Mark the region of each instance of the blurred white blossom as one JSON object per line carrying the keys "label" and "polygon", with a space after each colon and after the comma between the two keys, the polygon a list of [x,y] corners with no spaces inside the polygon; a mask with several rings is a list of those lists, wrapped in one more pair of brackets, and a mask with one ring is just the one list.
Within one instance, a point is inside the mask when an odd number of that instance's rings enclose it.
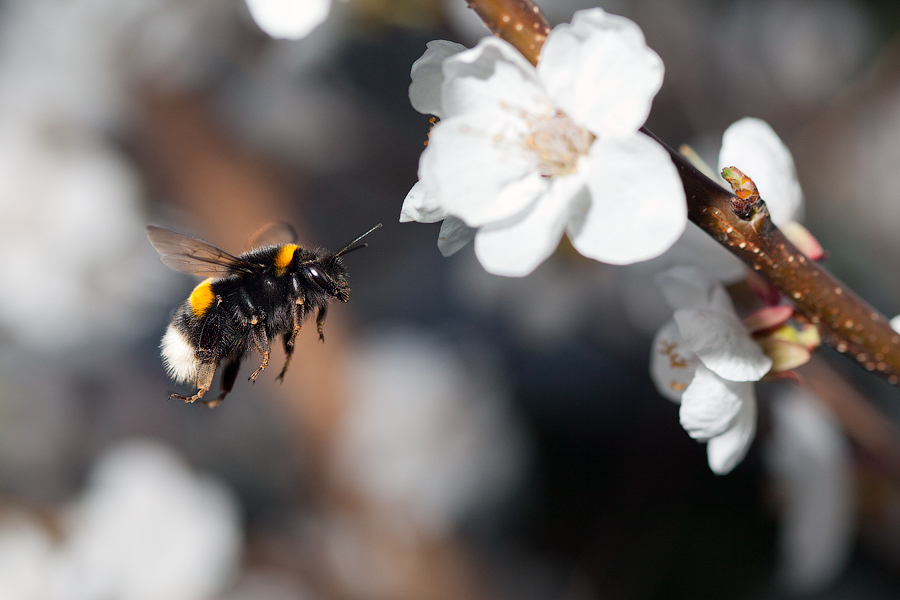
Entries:
{"label": "blurred white blossom", "polygon": [[60,597],[53,593],[57,585],[59,567],[53,541],[43,525],[31,516],[23,513],[9,513],[0,516],[0,599],[7,600],[29,599],[42,600]]}
{"label": "blurred white blossom", "polygon": [[221,52],[232,14],[217,0],[50,0],[39,2],[28,0],[12,0],[3,3],[0,24],[0,105],[2,117],[14,120],[49,116],[53,119],[89,126],[111,127],[115,125],[132,110],[130,95],[139,87],[151,82],[169,86],[187,84],[200,79],[217,52]]}
{"label": "blurred white blossom", "polygon": [[273,38],[297,39],[307,36],[310,32],[327,19],[331,8],[331,0],[246,0],[248,8],[254,20],[261,29]]}
{"label": "blurred white blossom", "polygon": [[838,423],[819,401],[802,388],[793,386],[772,400],[773,429],[764,452],[766,463],[776,482],[782,503],[779,539],[782,584],[793,594],[809,595],[822,591],[834,582],[847,565],[854,545],[856,510],[852,450]]}
{"label": "blurred white blossom", "polygon": [[215,598],[231,583],[240,566],[242,531],[238,505],[233,495],[217,480],[193,474],[176,453],[156,443],[131,441],[109,450],[95,466],[87,489],[60,519],[59,533],[52,535],[34,519],[19,517],[0,519],[0,598],[32,598],[36,600],[91,600],[99,598],[122,600],[201,600]]}
{"label": "blurred white blossom", "polygon": [[674,313],[673,319],[660,329],[652,344],[650,369],[652,378],[659,392],[673,401],[681,404],[680,415],[681,424],[695,440],[706,441],[710,468],[717,474],[729,473],[744,457],[756,432],[756,398],[753,384],[770,370],[772,363],[738,318],[727,292],[720,283],[711,279],[700,270],[688,267],[676,267],[658,276],[657,280]]}
{"label": "blurred white blossom", "polygon": [[116,598],[120,600],[190,600],[213,597],[231,582],[239,567],[242,542],[242,526],[237,500],[222,483],[208,476],[196,476],[176,453],[165,447],[152,442],[129,442],[109,450],[94,467],[87,490],[72,509],[68,519],[69,534],[63,548],[71,568],[68,584],[83,586],[84,598]]}
{"label": "blurred white blossom", "polygon": [[404,202],[400,221],[445,222],[439,244],[445,254],[457,249],[473,234],[460,224],[475,229],[475,252],[486,271],[515,277],[528,274],[554,251],[564,230],[579,253],[604,262],[624,265],[657,256],[669,247],[683,231],[687,220],[684,194],[678,174],[664,148],[638,130],[646,119],[653,99],[663,80],[662,60],[646,45],[641,31],[632,21],[594,9],[577,12],[571,24],[558,25],[549,35],[535,68],[513,47],[499,38],[484,38],[471,51],[446,41],[430,42],[425,54],[413,65],[410,98],[413,108],[441,119],[430,132],[429,143],[420,160],[419,181]]}
{"label": "blurred white blossom", "polygon": [[144,325],[134,319],[134,310],[162,288],[153,284],[154,263],[141,235],[144,219],[140,209],[143,188],[133,167],[115,151],[83,128],[61,126],[42,129],[32,122],[25,121],[6,128],[4,136],[0,136],[0,209],[5,217],[0,222],[0,323],[22,343],[47,352],[111,333],[140,333]]}
{"label": "blurred white blossom", "polygon": [[379,332],[360,346],[352,361],[349,379],[351,402],[338,443],[337,466],[344,479],[400,521],[428,531],[442,532],[453,526],[467,512],[496,500],[515,485],[523,467],[523,439],[507,408],[508,397],[484,363],[477,367],[464,361],[458,349],[416,329],[400,328]]}
{"label": "blurred white blossom", "polygon": [[107,137],[109,131],[121,126],[130,115],[134,90],[151,82],[169,84],[193,81],[206,63],[213,35],[199,35],[203,28],[228,15],[209,0],[185,3],[174,0],[12,0],[3,4],[0,26],[0,198],[0,325],[21,343],[45,351],[77,345],[111,333],[140,334],[145,321],[135,318],[135,311],[166,288],[142,234],[144,190],[135,166]]}

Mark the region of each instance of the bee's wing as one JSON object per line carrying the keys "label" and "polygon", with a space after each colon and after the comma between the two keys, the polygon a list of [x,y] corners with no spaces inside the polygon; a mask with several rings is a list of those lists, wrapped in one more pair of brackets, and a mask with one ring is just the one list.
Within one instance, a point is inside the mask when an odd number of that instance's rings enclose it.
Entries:
{"label": "bee's wing", "polygon": [[291,225],[285,222],[277,221],[264,225],[251,235],[248,241],[248,250],[270,245],[279,245],[297,242],[297,233]]}
{"label": "bee's wing", "polygon": [[223,277],[236,273],[249,273],[254,271],[254,266],[250,263],[232,255],[219,248],[201,240],[174,232],[166,229],[151,225],[146,227],[148,238],[153,246],[161,256],[161,261],[169,267],[182,272],[207,277]]}

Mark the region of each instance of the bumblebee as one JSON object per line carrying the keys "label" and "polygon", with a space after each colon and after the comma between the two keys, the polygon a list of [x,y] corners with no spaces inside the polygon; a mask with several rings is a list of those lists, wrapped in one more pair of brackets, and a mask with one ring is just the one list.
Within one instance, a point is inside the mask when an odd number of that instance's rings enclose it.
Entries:
{"label": "bumblebee", "polygon": [[[324,342],[323,327],[329,304],[334,298],[347,303],[350,292],[342,256],[366,246],[360,240],[382,225],[377,225],[335,254],[319,248],[310,250],[297,246],[294,229],[284,223],[271,223],[251,236],[250,251],[234,256],[207,242],[152,225],[145,228],[150,242],[159,253],[164,264],[178,271],[205,277],[175,312],[160,344],[163,363],[169,376],[177,383],[191,383],[198,389],[191,397],[173,393],[169,396],[191,403],[199,400],[213,408],[233,389],[242,359],[254,348],[262,355],[262,362],[249,378],[253,383],[268,365],[272,343],[281,335],[286,355],[285,363],[277,379],[283,380],[292,358],[295,341],[303,322],[315,312],[318,337]],[[221,381],[221,393],[213,400],[201,400],[210,389],[216,369],[223,360],[225,365]]]}

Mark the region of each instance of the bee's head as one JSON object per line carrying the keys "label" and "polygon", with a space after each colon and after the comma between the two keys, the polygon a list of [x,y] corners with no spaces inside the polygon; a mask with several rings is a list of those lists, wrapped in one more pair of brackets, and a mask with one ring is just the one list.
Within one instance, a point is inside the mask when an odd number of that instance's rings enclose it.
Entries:
{"label": "bee's head", "polygon": [[338,256],[331,256],[319,261],[307,263],[301,266],[301,274],[313,287],[330,297],[336,298],[346,303],[349,299],[349,286],[346,275],[346,270]]}
{"label": "bee's head", "polygon": [[342,256],[366,246],[366,244],[359,242],[370,233],[381,227],[380,223],[334,254],[324,254],[323,251],[318,251],[317,260],[301,264],[300,269],[301,275],[316,291],[320,290],[326,295],[321,298],[327,300],[334,297],[346,303],[349,299],[349,286],[345,267],[342,262]]}

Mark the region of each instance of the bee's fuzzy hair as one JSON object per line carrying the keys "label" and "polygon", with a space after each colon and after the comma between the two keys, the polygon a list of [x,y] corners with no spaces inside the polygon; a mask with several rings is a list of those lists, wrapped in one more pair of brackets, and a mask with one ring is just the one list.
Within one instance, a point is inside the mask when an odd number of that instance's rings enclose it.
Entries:
{"label": "bee's fuzzy hair", "polygon": [[196,356],[194,347],[190,343],[185,334],[172,324],[167,328],[160,345],[164,366],[169,376],[178,383],[196,383],[199,371],[200,361]]}

